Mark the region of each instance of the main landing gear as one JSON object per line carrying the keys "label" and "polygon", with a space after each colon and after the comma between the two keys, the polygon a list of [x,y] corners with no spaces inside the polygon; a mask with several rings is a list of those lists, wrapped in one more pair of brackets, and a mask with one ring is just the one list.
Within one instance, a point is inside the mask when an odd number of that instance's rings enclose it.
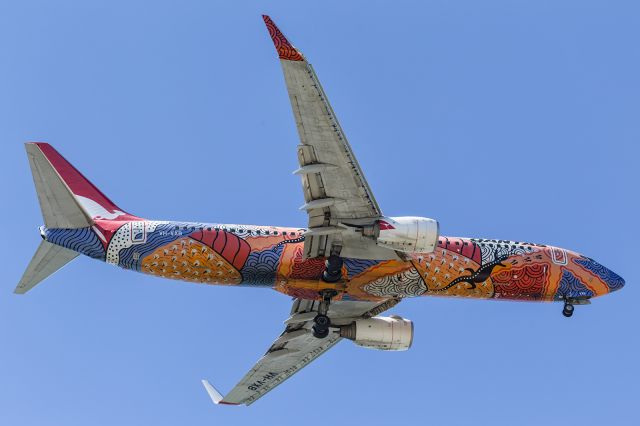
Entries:
{"label": "main landing gear", "polygon": [[339,255],[331,254],[327,259],[325,263],[325,269],[322,276],[323,281],[330,283],[334,283],[339,281],[342,277],[342,272],[343,260]]}
{"label": "main landing gear", "polygon": [[[331,301],[331,299],[337,295],[337,291],[330,289],[325,289],[320,292],[322,299],[318,308],[318,313],[314,319],[314,324],[312,328],[314,337],[319,338],[325,338],[328,336],[331,325],[331,320],[327,315]],[[322,275],[322,280],[328,283],[336,283],[342,279],[342,272],[343,260],[339,255],[332,254],[327,259],[325,263],[325,269]]]}
{"label": "main landing gear", "polygon": [[329,333],[329,329],[331,326],[331,320],[327,315],[331,299],[337,295],[337,292],[335,290],[327,289],[321,291],[322,300],[319,305],[318,310],[318,314],[314,319],[314,324],[312,328],[314,337],[319,338],[326,338]]}

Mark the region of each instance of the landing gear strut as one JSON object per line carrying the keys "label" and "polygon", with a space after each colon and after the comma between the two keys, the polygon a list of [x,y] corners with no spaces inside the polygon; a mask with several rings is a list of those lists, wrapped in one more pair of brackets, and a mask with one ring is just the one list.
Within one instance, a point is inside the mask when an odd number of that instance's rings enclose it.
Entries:
{"label": "landing gear strut", "polygon": [[573,315],[574,309],[574,305],[569,302],[570,301],[565,301],[564,307],[562,312],[565,317],[570,317]]}
{"label": "landing gear strut", "polygon": [[337,295],[337,291],[328,289],[320,292],[322,299],[319,305],[318,310],[318,314],[314,319],[314,324],[312,328],[314,337],[319,338],[325,338],[328,336],[331,323],[330,319],[327,315],[331,299]]}
{"label": "landing gear strut", "polygon": [[342,272],[343,260],[340,256],[334,255],[330,255],[327,259],[325,263],[325,269],[323,273],[322,278],[325,282],[332,283],[339,281],[342,277]]}
{"label": "landing gear strut", "polygon": [[[314,337],[319,338],[325,338],[328,336],[331,325],[331,320],[327,315],[331,299],[337,295],[336,290],[326,289],[320,292],[322,299],[318,308],[318,313],[314,319],[314,324],[312,328]],[[339,255],[332,254],[327,259],[325,263],[325,269],[322,275],[322,280],[328,283],[334,283],[340,281],[342,278],[342,272],[343,260]]]}

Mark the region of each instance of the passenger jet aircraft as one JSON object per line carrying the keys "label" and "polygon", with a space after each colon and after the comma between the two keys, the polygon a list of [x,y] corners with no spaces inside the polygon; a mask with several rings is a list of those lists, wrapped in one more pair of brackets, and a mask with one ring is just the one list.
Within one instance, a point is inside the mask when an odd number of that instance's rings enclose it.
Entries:
{"label": "passenger jet aircraft", "polygon": [[43,240],[14,292],[22,294],[81,254],[127,269],[162,277],[204,284],[272,288],[295,299],[284,330],[258,362],[225,397],[203,379],[204,386],[215,404],[252,404],[343,339],[348,339],[361,346],[381,350],[406,350],[412,345],[413,322],[397,315],[379,316],[407,297],[430,296],[467,297],[485,299],[563,302],[563,314],[570,318],[576,305],[589,304],[591,299],[623,288],[624,279],[590,258],[562,248],[515,241],[440,236],[437,220],[421,217],[386,217],[380,208],[313,69],[299,50],[293,47],[267,15],[263,17],[281,62],[300,140],[296,150],[300,168],[293,172],[301,178],[308,223],[307,229],[149,220],[124,212],[47,143],[27,143],[26,148],[44,221],[40,233]]}

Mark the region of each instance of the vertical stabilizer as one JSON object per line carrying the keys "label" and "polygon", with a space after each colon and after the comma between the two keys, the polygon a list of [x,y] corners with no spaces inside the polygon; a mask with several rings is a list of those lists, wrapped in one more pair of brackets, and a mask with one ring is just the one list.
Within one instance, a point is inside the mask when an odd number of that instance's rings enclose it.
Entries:
{"label": "vertical stabilizer", "polygon": [[73,194],[36,144],[27,144],[26,149],[42,214],[46,227],[51,228],[79,228],[91,226],[90,219],[75,199]]}
{"label": "vertical stabilizer", "polygon": [[39,143],[26,143],[26,148],[46,228],[60,228],[73,229],[91,226],[94,220],[140,220],[140,218],[130,215],[118,207],[49,144]]}
{"label": "vertical stabilizer", "polygon": [[42,241],[17,286],[13,292],[17,294],[24,294],[47,277],[61,268],[80,254],[60,246],[55,245],[46,241]]}

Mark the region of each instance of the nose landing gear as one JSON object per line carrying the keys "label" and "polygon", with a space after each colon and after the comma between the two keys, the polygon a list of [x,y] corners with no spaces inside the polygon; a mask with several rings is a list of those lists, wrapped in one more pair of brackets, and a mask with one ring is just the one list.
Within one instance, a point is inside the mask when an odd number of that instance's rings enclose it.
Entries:
{"label": "nose landing gear", "polygon": [[565,317],[571,317],[574,312],[574,307],[577,305],[587,305],[592,304],[588,297],[564,297],[564,305],[562,313]]}
{"label": "nose landing gear", "polygon": [[573,315],[574,309],[574,305],[572,304],[568,301],[566,301],[564,305],[564,307],[562,313],[565,317],[570,317]]}

